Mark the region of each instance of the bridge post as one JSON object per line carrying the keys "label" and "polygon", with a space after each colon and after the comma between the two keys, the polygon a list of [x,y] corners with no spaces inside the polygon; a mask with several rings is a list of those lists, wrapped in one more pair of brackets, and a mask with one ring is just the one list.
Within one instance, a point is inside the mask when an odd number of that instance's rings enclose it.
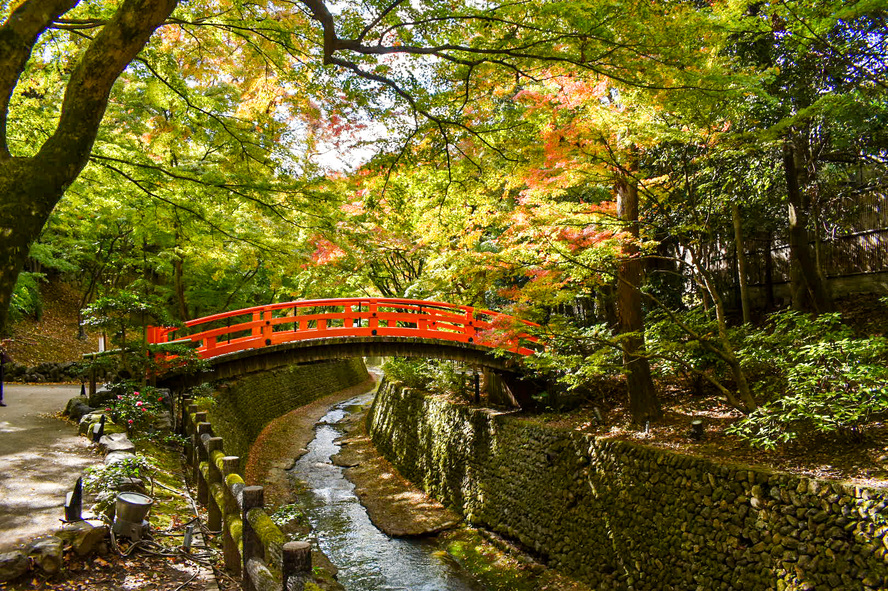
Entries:
{"label": "bridge post", "polygon": [[264,341],[265,345],[270,344],[270,340],[273,332],[273,325],[272,327],[271,322],[273,315],[273,311],[269,310],[262,314],[262,318],[264,321],[261,327],[261,335]]}
{"label": "bridge post", "polygon": [[368,320],[368,327],[372,329],[378,329],[379,325],[379,321],[377,315],[378,310],[378,306],[375,301],[371,301],[368,305],[368,313],[370,314],[370,318]]}
{"label": "bridge post", "polygon": [[[257,324],[252,327],[251,332],[251,336],[261,336],[261,326]],[[262,320],[261,316],[261,312],[254,312],[252,316],[253,322],[256,323],[260,322]]]}
{"label": "bridge post", "polygon": [[264,559],[264,553],[261,541],[257,533],[251,525],[248,514],[252,509],[264,507],[264,488],[260,486],[246,486],[242,492],[242,557],[243,587],[244,591],[258,591],[248,573],[248,564],[251,559]]}

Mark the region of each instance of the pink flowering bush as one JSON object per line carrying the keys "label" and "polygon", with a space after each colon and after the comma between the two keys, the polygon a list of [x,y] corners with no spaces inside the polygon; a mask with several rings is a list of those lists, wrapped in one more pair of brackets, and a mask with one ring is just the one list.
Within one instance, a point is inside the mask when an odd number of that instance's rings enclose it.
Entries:
{"label": "pink flowering bush", "polygon": [[126,388],[111,401],[110,406],[106,409],[115,423],[125,426],[129,432],[148,430],[154,423],[163,408],[161,403],[162,399],[151,386],[142,388]]}

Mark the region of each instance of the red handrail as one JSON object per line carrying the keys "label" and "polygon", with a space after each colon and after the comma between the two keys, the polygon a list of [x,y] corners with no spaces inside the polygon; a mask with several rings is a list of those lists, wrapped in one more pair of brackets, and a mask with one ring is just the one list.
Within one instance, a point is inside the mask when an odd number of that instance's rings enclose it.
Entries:
{"label": "red handrail", "polygon": [[[530,327],[539,325],[489,310],[430,301],[394,298],[338,298],[286,302],[230,311],[185,322],[184,329],[173,327],[148,327],[148,343],[155,344],[187,340],[198,344],[196,351],[199,357],[205,359],[229,353],[302,340],[337,337],[415,337],[468,343],[507,350],[524,356],[535,353],[523,343],[536,343],[537,339],[524,333],[512,334],[494,339],[494,327],[511,328],[521,325]],[[194,327],[204,327],[199,332],[190,332]]]}

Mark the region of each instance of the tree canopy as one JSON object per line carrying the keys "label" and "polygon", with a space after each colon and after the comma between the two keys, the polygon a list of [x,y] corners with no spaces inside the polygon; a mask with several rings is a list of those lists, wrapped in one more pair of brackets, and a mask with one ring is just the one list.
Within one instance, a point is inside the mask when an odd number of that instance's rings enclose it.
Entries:
{"label": "tree canopy", "polygon": [[[668,370],[706,380],[742,412],[753,412],[769,399],[749,383],[751,360],[730,310],[743,308],[741,327],[774,303],[774,274],[787,268],[788,298],[796,309],[828,314],[833,307],[822,244],[849,231],[880,229],[888,140],[886,12],[881,2],[720,0],[712,3],[621,0],[495,2],[274,0],[263,5],[228,2],[22,0],[0,6],[0,332],[8,312],[27,313],[43,273],[63,274],[81,290],[82,305],[124,289],[182,319],[263,302],[357,294],[423,297],[513,311],[540,322],[556,347],[534,363],[575,390],[601,372],[625,372],[634,416],[640,423],[660,415],[654,380]],[[749,281],[756,272],[765,301],[751,306]]]}

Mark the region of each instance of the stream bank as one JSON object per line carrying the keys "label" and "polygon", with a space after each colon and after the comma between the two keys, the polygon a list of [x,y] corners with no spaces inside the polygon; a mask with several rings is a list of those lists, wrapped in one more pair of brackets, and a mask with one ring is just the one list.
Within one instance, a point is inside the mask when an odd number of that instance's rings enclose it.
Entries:
{"label": "stream bank", "polygon": [[[494,537],[461,524],[459,517],[404,479],[376,451],[366,434],[365,417],[370,395],[360,405],[348,401],[355,396],[357,388],[350,388],[304,406],[272,422],[262,433],[251,451],[248,469],[252,479],[265,485],[269,505],[279,508],[279,515],[287,521],[281,526],[284,532],[299,539],[311,538],[315,541],[314,564],[327,574],[322,589],[398,589],[448,591],[466,590],[539,591],[584,591],[588,589],[532,561]],[[326,534],[313,527],[311,512],[316,510],[309,487],[297,477],[289,478],[288,471],[301,461],[315,443],[311,438],[326,431],[327,444],[344,444],[332,460],[310,459],[324,471],[345,467],[345,476],[354,484],[338,482],[335,486],[323,486],[325,501],[339,502],[341,494],[356,494],[368,509],[370,520],[387,533],[408,538],[377,538],[378,546],[412,546],[419,549],[435,567],[445,570],[444,582],[429,585],[421,581],[402,579],[382,583],[372,579],[357,587],[348,579],[347,564],[330,549]],[[348,555],[356,539],[370,539],[378,534],[346,536],[345,549]],[[336,405],[342,405],[339,416],[323,418]],[[348,511],[364,512],[362,506],[355,502]],[[400,553],[395,566],[409,565]]]}

